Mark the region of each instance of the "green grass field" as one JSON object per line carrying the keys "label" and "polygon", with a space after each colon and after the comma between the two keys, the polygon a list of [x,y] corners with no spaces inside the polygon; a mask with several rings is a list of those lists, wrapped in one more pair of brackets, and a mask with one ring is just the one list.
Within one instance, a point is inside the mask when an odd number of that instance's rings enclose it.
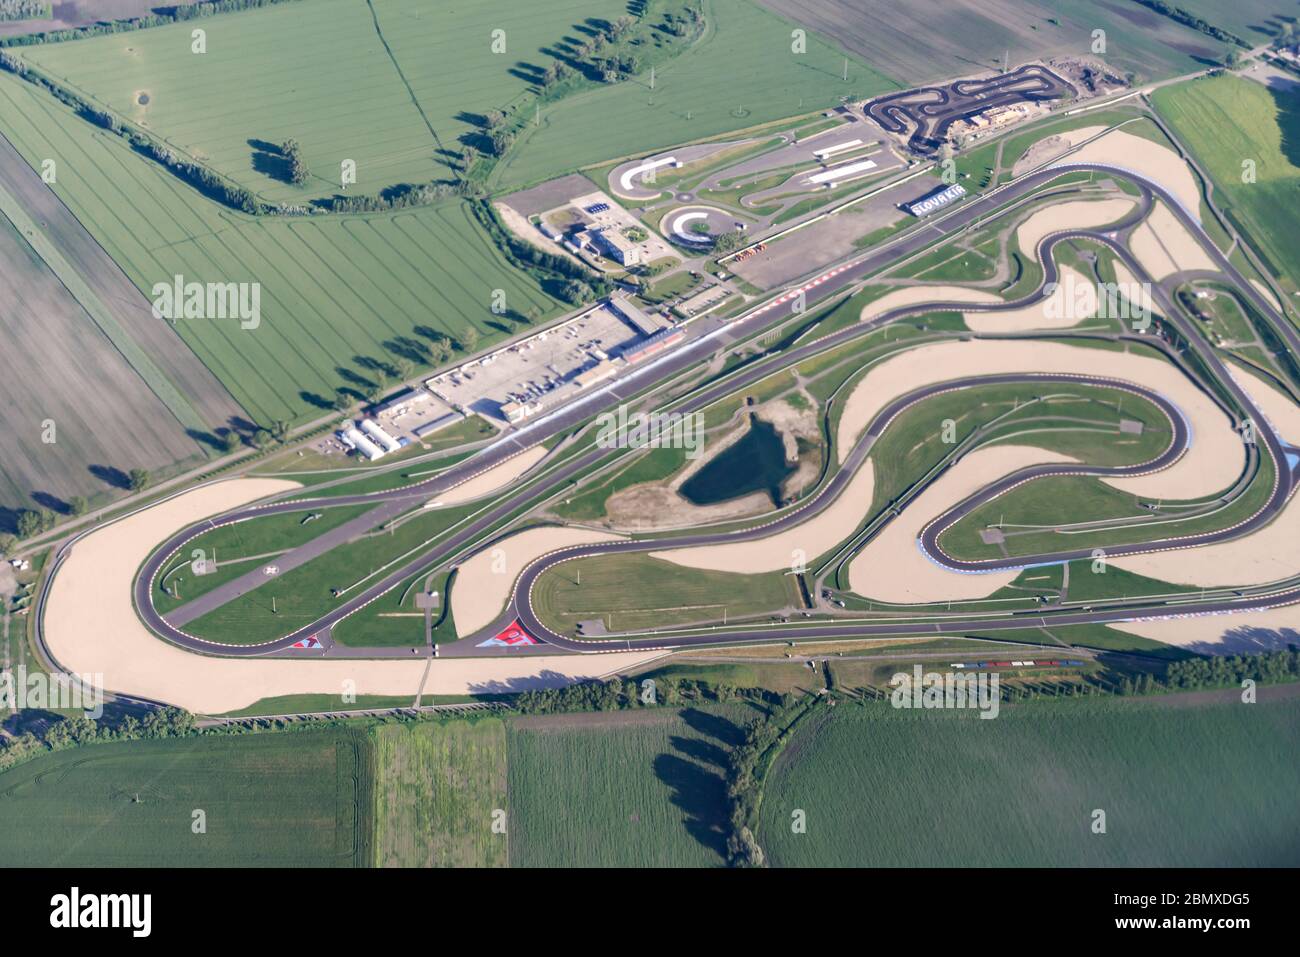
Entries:
{"label": "green grass field", "polygon": [[[423,512],[389,532],[373,532],[324,553],[186,624],[186,632],[215,641],[236,644],[250,644],[274,640],[314,621],[353,596],[352,589],[335,597],[330,590],[359,585],[363,577],[369,585],[383,577],[379,570],[411,551],[410,559],[431,540],[447,532],[457,522],[477,509],[471,505]],[[387,643],[396,645],[421,644],[424,640],[422,620],[410,619],[405,628],[395,628]]]}
{"label": "green grass field", "polygon": [[792,577],[779,572],[748,575],[692,569],[640,554],[590,557],[567,562],[545,573],[536,582],[532,596],[535,612],[551,627],[563,633],[572,633],[578,621],[602,619],[609,631],[648,629],[678,624],[729,619],[776,611],[786,606],[801,607]]}
{"label": "green grass field", "polygon": [[[1095,478],[1076,476],[1047,476],[1025,483],[972,510],[939,535],[939,545],[955,558],[982,559],[1004,555],[1037,555],[1065,549],[1103,547],[1150,540],[1156,532],[1162,539],[1231,528],[1262,508],[1272,493],[1275,472],[1272,461],[1266,454],[1250,483],[1231,503],[1202,514],[1181,518],[1164,503],[1162,512],[1147,510],[1138,503],[1147,500],[1116,489]],[[1126,518],[1144,519],[1137,523],[1074,533],[1056,531],[1063,524]],[[979,536],[980,529],[1004,523],[1007,539],[1002,546],[984,544]]]}
{"label": "green grass field", "polygon": [[442,335],[456,339],[472,324],[484,345],[518,329],[490,311],[492,290],[504,289],[508,308],[520,316],[536,306],[547,317],[559,313],[559,303],[506,261],[489,240],[467,204],[457,200],[402,213],[286,219],[249,217],[223,210],[157,166],[135,155],[121,139],[96,129],[50,97],[8,74],[0,74],[0,129],[37,168],[43,157],[59,157],[61,173],[55,191],[139,288],[148,293],[155,284],[181,274],[188,281],[261,283],[261,325],[243,330],[236,320],[181,320],[177,327],[183,338],[258,423],[321,416],[340,387],[363,395],[377,382],[376,369],[391,379],[401,358],[427,367],[429,339]]}
{"label": "green grass field", "polygon": [[[153,597],[155,607],[163,614],[257,567],[247,559],[266,557],[297,547],[371,509],[372,504],[346,507],[270,515],[214,529],[188,542],[182,552],[176,554],[154,582]],[[195,551],[202,551],[205,560],[217,562],[217,570],[198,576],[191,570]],[[311,515],[319,516],[311,521],[303,521]]]}
{"label": "green grass field", "polygon": [[1226,3],[1221,0],[1179,0],[1177,6],[1195,15],[1203,18],[1215,26],[1228,30],[1250,43],[1255,44],[1264,42],[1275,36],[1279,24],[1294,20],[1297,13],[1293,4],[1280,3],[1275,0],[1235,0],[1231,3]]}
{"label": "green grass field", "polygon": [[498,867],[506,865],[509,820],[500,818],[507,808],[507,726],[497,718],[472,721],[425,722],[377,727],[373,732],[375,769],[375,859],[378,867]]}
{"label": "green grass field", "polygon": [[[587,18],[612,19],[627,12],[626,0],[552,0],[543,4],[520,4],[499,0],[432,7],[421,0],[309,0],[203,20],[208,52],[191,53],[191,23],[23,49],[21,56],[99,105],[165,139],[169,146],[219,171],[270,202],[294,202],[341,192],[341,162],[349,158],[357,164],[357,181],[347,191],[373,195],[386,186],[448,178],[450,170],[442,150],[460,151],[462,138],[478,134],[480,116],[520,98],[531,85],[519,64],[550,62],[540,50],[559,41]],[[312,177],[302,188],[286,181],[276,157],[257,143],[277,144],[297,138]],[[506,47],[502,54],[492,50],[493,30],[504,30]]]}
{"label": "green grass field", "polygon": [[[328,867],[362,865],[369,861],[370,818],[366,739],[350,731],[333,730],[285,734],[268,734],[110,743],[48,754],[0,774],[0,829],[5,835],[4,861],[9,865],[81,867],[92,866],[141,867],[230,866]],[[192,832],[195,810],[206,813],[206,834]]]}
{"label": "green grass field", "polygon": [[785,117],[838,105],[840,97],[851,94],[862,99],[896,87],[893,82],[856,57],[848,57],[848,82],[843,81],[844,53],[809,30],[806,54],[791,52],[791,23],[746,0],[703,0],[708,27],[694,47],[656,71],[654,90],[645,76],[575,94],[543,108],[540,126],[525,132],[494,174],[497,187],[518,187],[617,156],[632,156],[679,143],[713,137],[732,130],[755,126]]}
{"label": "green grass field", "polygon": [[[1186,696],[1135,700],[1037,702],[1004,707],[996,720],[980,720],[972,711],[898,711],[886,705],[840,706],[824,723],[804,725],[766,778],[759,840],[776,866],[1284,866],[1294,860],[1300,766],[1291,757],[1300,722],[1300,701],[1293,697],[1277,703],[1196,705]],[[807,833],[792,834],[791,815],[797,808],[807,812]],[[1106,811],[1106,834],[1090,833],[1094,808]]]}
{"label": "green grass field", "polygon": [[[1294,241],[1294,210],[1300,188],[1300,93],[1267,89],[1261,84],[1229,75],[1200,79],[1159,89],[1151,96],[1157,109],[1204,167],[1216,185],[1215,200],[1262,255],[1274,273],[1293,291],[1300,283],[1300,249]],[[1243,182],[1245,161],[1255,163],[1255,182]]]}
{"label": "green grass field", "polygon": [[[1073,456],[1093,465],[1111,465],[1148,460],[1169,444],[1169,424],[1158,408],[1143,398],[1119,390],[1072,384],[1036,385],[1032,384],[983,386],[937,395],[913,406],[892,422],[871,452],[877,482],[871,510],[879,511],[950,454],[956,445],[982,429],[981,444],[1031,445]],[[1117,424],[1123,417],[1144,423],[1141,436],[1120,435]],[[941,423],[952,420],[955,443],[945,442]]]}
{"label": "green grass field", "polygon": [[516,867],[612,866],[623,867],[716,866],[722,865],[722,828],[727,818],[724,775],[729,749],[739,742],[750,711],[739,707],[560,716],[512,721],[508,734],[510,814],[510,864]]}

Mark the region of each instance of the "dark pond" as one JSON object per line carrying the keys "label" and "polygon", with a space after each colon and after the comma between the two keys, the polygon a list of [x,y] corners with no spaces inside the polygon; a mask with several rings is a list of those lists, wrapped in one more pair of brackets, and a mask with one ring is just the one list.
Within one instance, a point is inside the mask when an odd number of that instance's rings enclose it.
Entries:
{"label": "dark pond", "polygon": [[774,425],[751,416],[750,429],[741,439],[726,449],[705,465],[681,486],[679,491],[687,500],[697,505],[707,505],[732,499],[758,491],[766,491],[776,506],[781,504],[780,485],[798,466],[786,462],[783,440]]}

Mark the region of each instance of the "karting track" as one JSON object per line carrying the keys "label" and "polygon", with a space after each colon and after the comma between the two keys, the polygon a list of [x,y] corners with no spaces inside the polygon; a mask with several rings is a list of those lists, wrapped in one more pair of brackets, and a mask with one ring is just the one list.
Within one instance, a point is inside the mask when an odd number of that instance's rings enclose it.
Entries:
{"label": "karting track", "polygon": [[1023,102],[1042,102],[1074,96],[1078,93],[1074,86],[1047,68],[1039,65],[1027,65],[1008,73],[984,80],[962,80],[943,86],[923,87],[882,96],[864,105],[865,114],[887,132],[900,136],[914,128],[907,146],[918,156],[931,156],[946,140],[948,131],[953,124],[995,108]]}
{"label": "karting track", "polygon": [[[463,482],[540,441],[573,428],[605,405],[625,399],[647,386],[706,360],[713,352],[738,340],[751,321],[792,301],[800,290],[796,288],[736,319],[703,325],[700,335],[619,381],[535,422],[431,480],[404,489],[331,499],[331,505],[375,503],[377,508],[366,517],[398,513]],[[482,537],[517,507],[511,500],[496,504],[435,548],[410,560],[315,622],[275,641],[253,646],[221,645],[187,634],[156,611],[152,603],[152,583],[170,558],[189,540],[211,528],[268,514],[319,507],[320,501],[307,499],[245,508],[189,526],[164,543],[145,564],[135,582],[134,600],[143,620],[153,631],[182,647],[199,652],[243,656],[264,655],[282,651],[303,638],[319,634],[437,560],[448,557]],[[1078,170],[1126,176],[1144,187],[1143,212],[1155,195],[1163,200],[1203,244],[1223,272],[1277,328],[1293,351],[1300,352],[1300,337],[1209,240],[1194,217],[1158,185],[1125,170],[1101,165],[1068,163],[1032,174],[977,198],[889,246],[865,255],[800,288],[824,298],[934,243],[929,228],[947,235],[960,230],[1005,204],[1032,195],[1061,176]],[[1195,543],[1233,539],[1265,523],[1283,506],[1294,485],[1280,443],[1265,420],[1194,329],[1183,327],[1167,297],[1155,286],[1162,313],[1171,318],[1257,426],[1257,433],[1279,465],[1279,480],[1266,506],[1245,526],[1197,537]],[[584,652],[669,647],[664,638],[603,642],[598,646],[552,634],[533,616],[526,600],[532,583],[545,568],[565,559],[602,551],[598,545],[545,557],[526,569],[515,588],[516,604],[525,627],[559,647]],[[790,365],[908,315],[952,308],[962,311],[1016,309],[1044,298],[1042,289],[1019,301],[993,306],[935,303],[906,306],[780,354],[779,363]],[[1024,615],[999,619],[948,619],[934,626],[833,624],[796,628],[800,637],[865,636],[1024,627]],[[1045,266],[1045,285],[1057,281],[1057,269],[1049,252],[1056,242],[1082,237],[1111,245],[1139,279],[1147,278],[1139,263],[1115,241],[1118,225],[1105,233],[1074,231],[1044,237],[1038,255]],[[701,391],[680,407],[681,412],[701,408],[772,372],[771,363],[759,363],[716,385]],[[1180,613],[1266,607],[1300,600],[1300,588],[1279,594],[1179,606]],[[1056,624],[1114,621],[1167,614],[1164,610],[1120,610],[1056,613],[1047,616]],[[552,490],[589,469],[609,452],[594,448],[556,467],[546,478]],[[672,646],[779,639],[783,635],[772,628],[674,640]],[[342,543],[336,528],[307,547],[315,555]],[[1174,540],[1156,545],[1126,547],[1131,552],[1188,546],[1191,540]],[[672,545],[712,544],[709,535],[675,540]],[[663,550],[666,541],[626,544]],[[1055,559],[1019,558],[1015,566]],[[56,565],[72,543],[67,543],[56,558]],[[287,568],[284,555],[276,563]]]}

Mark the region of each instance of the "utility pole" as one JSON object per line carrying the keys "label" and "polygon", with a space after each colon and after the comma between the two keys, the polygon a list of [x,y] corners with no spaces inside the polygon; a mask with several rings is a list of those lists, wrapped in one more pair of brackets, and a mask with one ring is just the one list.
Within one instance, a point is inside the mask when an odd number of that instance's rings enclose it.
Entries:
{"label": "utility pole", "polygon": [[847,82],[848,76],[848,60],[846,56],[843,61],[843,71],[842,78],[844,82]]}
{"label": "utility pole", "polygon": [[653,64],[651,68],[650,81],[650,89],[653,91],[655,88],[655,68]]}

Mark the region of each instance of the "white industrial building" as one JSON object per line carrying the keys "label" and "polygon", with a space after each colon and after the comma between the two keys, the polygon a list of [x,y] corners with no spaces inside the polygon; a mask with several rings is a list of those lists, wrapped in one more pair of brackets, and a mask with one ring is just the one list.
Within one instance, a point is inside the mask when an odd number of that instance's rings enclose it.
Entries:
{"label": "white industrial building", "polygon": [[370,461],[374,461],[384,456],[385,452],[378,446],[364,435],[354,426],[350,426],[341,433],[342,440],[363,455]]}
{"label": "white industrial building", "polygon": [[388,453],[397,451],[402,447],[400,442],[371,419],[363,419],[360,423],[360,428],[364,432]]}

